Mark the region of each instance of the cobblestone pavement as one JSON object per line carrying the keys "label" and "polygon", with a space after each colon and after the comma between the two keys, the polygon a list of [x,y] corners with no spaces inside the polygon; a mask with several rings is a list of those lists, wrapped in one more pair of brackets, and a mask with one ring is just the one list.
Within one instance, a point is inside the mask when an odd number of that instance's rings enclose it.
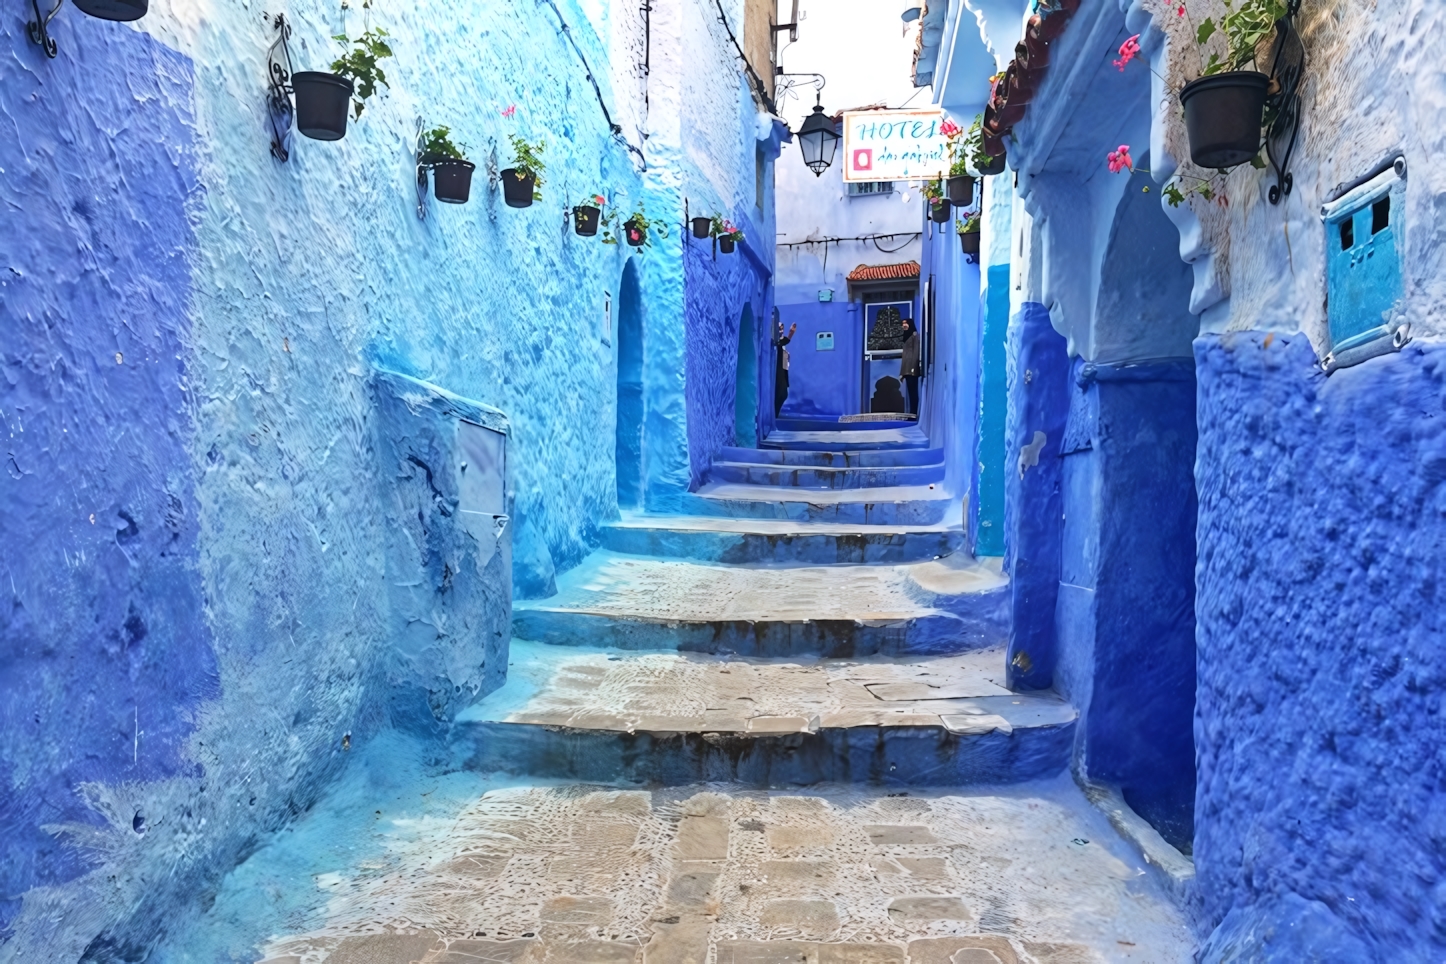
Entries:
{"label": "cobblestone pavement", "polygon": [[892,795],[859,791],[744,792],[695,787],[649,792],[579,787],[524,787],[489,792],[459,813],[410,821],[400,828],[384,857],[317,879],[330,898],[324,925],[309,933],[277,939],[265,951],[266,964],[784,964],[1089,964],[1118,961],[1172,964],[1191,960],[1189,935],[1178,912],[1104,823],[1065,779],[992,793]]}

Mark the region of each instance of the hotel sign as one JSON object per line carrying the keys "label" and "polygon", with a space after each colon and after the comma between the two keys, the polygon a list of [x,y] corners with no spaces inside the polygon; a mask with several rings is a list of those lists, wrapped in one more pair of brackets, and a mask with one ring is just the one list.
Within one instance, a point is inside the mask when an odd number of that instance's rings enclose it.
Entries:
{"label": "hotel sign", "polygon": [[940,110],[855,111],[843,113],[844,182],[861,182],[927,179],[947,175],[950,166],[946,139],[939,129],[944,117]]}

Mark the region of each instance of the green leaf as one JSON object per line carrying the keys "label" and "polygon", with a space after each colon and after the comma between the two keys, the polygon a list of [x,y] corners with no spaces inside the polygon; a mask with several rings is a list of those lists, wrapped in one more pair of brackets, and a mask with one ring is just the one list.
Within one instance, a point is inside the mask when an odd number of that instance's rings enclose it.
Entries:
{"label": "green leaf", "polygon": [[1212,18],[1206,18],[1199,26],[1197,30],[1197,44],[1204,44],[1216,31],[1216,26]]}

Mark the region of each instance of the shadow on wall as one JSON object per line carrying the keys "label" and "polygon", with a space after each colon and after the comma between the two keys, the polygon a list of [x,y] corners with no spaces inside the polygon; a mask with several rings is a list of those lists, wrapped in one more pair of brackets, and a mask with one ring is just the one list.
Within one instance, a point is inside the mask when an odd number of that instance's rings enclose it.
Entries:
{"label": "shadow on wall", "polygon": [[735,386],[735,431],[734,444],[740,447],[755,448],[758,442],[758,405],[759,401],[757,328],[751,304],[745,304],[739,323],[737,346],[737,370]]}
{"label": "shadow on wall", "polygon": [[644,331],[641,294],[635,258],[629,259],[624,268],[619,287],[617,344],[616,464],[617,505],[622,510],[641,510],[643,502],[643,435],[644,413],[643,397]]}

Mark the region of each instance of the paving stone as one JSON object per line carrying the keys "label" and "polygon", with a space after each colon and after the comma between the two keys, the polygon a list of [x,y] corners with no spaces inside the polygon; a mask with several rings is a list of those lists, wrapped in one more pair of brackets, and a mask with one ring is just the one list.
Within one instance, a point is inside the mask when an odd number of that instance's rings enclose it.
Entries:
{"label": "paving stone", "polygon": [[882,847],[923,845],[941,843],[928,827],[916,825],[868,825],[864,829],[873,845]]}
{"label": "paving stone", "polygon": [[962,900],[957,897],[927,896],[898,897],[889,904],[888,912],[890,917],[902,922],[950,921],[971,921],[976,918]]}
{"label": "paving stone", "polygon": [[690,871],[671,877],[667,893],[667,911],[673,912],[716,913],[716,902],[713,895],[719,875],[718,871]]}
{"label": "paving stone", "polygon": [[913,877],[929,880],[947,880],[950,876],[948,859],[940,857],[900,857],[894,858],[898,864]]}
{"label": "paving stone", "polygon": [[832,902],[819,900],[779,899],[765,902],[759,917],[762,926],[784,936],[795,936],[805,938],[827,938],[836,935],[840,923],[837,908]]}
{"label": "paving stone", "polygon": [[834,835],[827,826],[771,826],[766,827],[766,838],[770,849],[779,856],[800,855],[807,853],[824,851],[834,843]]}
{"label": "paving stone", "polygon": [[834,862],[825,860],[771,860],[763,863],[761,868],[770,886],[775,887],[783,885],[812,884],[828,880],[834,873]]}
{"label": "paving stone", "polygon": [[444,867],[445,872],[464,878],[480,880],[494,879],[503,871],[509,858],[508,854],[471,853],[462,855],[448,862]]}
{"label": "paving stone", "polygon": [[[540,959],[533,953],[540,943],[534,940],[499,941],[462,939],[451,941],[444,950],[435,950],[420,960],[420,964],[534,964]],[[329,964],[335,959],[327,959]]]}
{"label": "paving stone", "polygon": [[636,944],[592,941],[560,944],[549,941],[545,947],[545,955],[539,964],[635,964],[642,958],[642,947]]}
{"label": "paving stone", "polygon": [[723,817],[685,817],[680,823],[676,840],[676,855],[679,860],[725,860],[728,855],[728,843],[729,823]]}
{"label": "paving stone", "polygon": [[1020,964],[1017,953],[1006,937],[981,935],[969,937],[954,937],[912,940],[907,944],[909,964]]}
{"label": "paving stone", "polygon": [[1024,949],[1040,964],[1102,964],[1107,958],[1092,948],[1083,945],[1067,943],[1038,943],[1024,942]]}
{"label": "paving stone", "polygon": [[567,924],[600,925],[609,923],[613,916],[612,902],[604,898],[592,898],[564,896],[547,901],[543,906],[541,912],[541,920],[548,923]]}
{"label": "paving stone", "polygon": [[411,934],[383,934],[349,937],[343,939],[327,958],[328,964],[411,964],[424,958],[438,942],[438,935],[430,931],[422,931]]}
{"label": "paving stone", "polygon": [[690,921],[674,924],[655,924],[651,941],[644,947],[644,964],[708,964],[710,923],[705,922]]}
{"label": "paving stone", "polygon": [[721,941],[718,945],[717,964],[906,964],[903,949],[893,945],[883,944],[842,944],[793,941]]}

